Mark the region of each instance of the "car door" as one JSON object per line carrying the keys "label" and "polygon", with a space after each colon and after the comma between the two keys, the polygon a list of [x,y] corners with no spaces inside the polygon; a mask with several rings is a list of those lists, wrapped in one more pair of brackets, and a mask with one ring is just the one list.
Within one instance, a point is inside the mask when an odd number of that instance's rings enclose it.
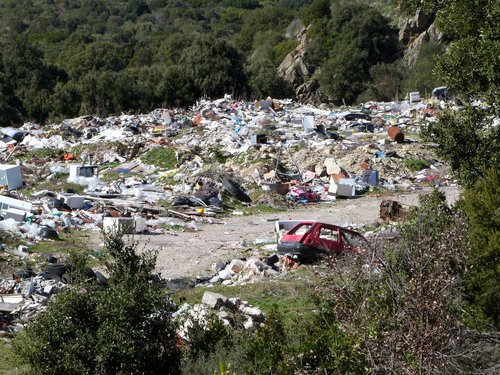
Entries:
{"label": "car door", "polygon": [[341,244],[339,236],[339,227],[331,225],[320,224],[316,230],[315,237],[315,247],[324,252],[333,253],[339,253],[341,250]]}

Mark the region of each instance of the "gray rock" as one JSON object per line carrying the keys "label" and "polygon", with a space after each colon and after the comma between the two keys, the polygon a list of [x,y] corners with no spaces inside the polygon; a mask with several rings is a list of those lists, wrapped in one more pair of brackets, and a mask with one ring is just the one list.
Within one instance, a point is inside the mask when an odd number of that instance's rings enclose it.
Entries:
{"label": "gray rock", "polygon": [[29,247],[24,245],[20,245],[19,244],[18,251],[28,253],[29,251]]}
{"label": "gray rock", "polygon": [[211,284],[217,283],[221,281],[219,276],[217,275],[215,276],[213,276],[209,281],[209,283],[213,283]]}
{"label": "gray rock", "polygon": [[245,264],[242,260],[238,259],[233,259],[227,267],[226,265],[226,270],[230,271],[232,275],[233,274],[241,272],[245,265]]}
{"label": "gray rock", "polygon": [[236,297],[232,297],[227,300],[227,305],[232,308],[239,308],[239,307],[242,303],[240,298]]}
{"label": "gray rock", "polygon": [[255,307],[252,307],[247,305],[243,305],[239,307],[239,310],[243,313],[249,316],[253,319],[257,321],[264,321],[264,316],[261,310]]}
{"label": "gray rock", "polygon": [[250,317],[243,323],[243,327],[249,332],[251,332],[255,331],[255,327],[254,322]]}
{"label": "gray rock", "polygon": [[225,305],[227,298],[224,296],[220,294],[207,291],[203,295],[202,299],[202,303],[203,303],[212,308],[217,309]]}
{"label": "gray rock", "polygon": [[220,271],[224,269],[225,265],[225,263],[219,260],[219,261],[216,262],[212,264],[212,269],[214,273],[218,273]]}

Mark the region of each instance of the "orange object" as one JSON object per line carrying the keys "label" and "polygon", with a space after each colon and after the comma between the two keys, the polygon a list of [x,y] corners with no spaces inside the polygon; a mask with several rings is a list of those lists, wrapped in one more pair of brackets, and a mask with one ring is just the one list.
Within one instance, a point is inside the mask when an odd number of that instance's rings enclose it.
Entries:
{"label": "orange object", "polygon": [[69,161],[78,159],[74,156],[74,155],[70,153],[66,153],[63,158],[64,158],[65,161]]}
{"label": "orange object", "polygon": [[361,169],[366,170],[367,170],[371,169],[369,165],[365,162],[362,162],[360,165]]}
{"label": "orange object", "polygon": [[404,142],[404,133],[400,130],[398,126],[392,126],[388,128],[388,134],[391,138],[392,139],[398,143],[400,143]]}

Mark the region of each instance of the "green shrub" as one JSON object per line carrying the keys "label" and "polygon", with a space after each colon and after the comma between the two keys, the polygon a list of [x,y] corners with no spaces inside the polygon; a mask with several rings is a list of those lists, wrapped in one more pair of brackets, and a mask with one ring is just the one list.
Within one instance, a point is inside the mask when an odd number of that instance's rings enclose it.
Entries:
{"label": "green shrub", "polygon": [[176,151],[174,148],[157,147],[152,149],[140,158],[144,163],[167,169],[171,169],[175,168],[177,162]]}
{"label": "green shrub", "polygon": [[485,323],[492,323],[498,331],[500,324],[499,314],[500,310],[500,271],[499,267],[500,261],[500,174],[497,167],[488,169],[485,176],[479,179],[476,184],[464,192],[460,205],[467,216],[471,245],[467,260],[470,272],[465,276],[467,291],[467,297],[472,306],[480,316]]}
{"label": "green shrub", "polygon": [[[156,256],[149,252],[138,255],[135,250],[136,245],[123,242],[121,235],[107,234],[105,238],[106,249],[110,255],[106,265],[110,273],[109,284],[106,288],[92,284],[78,283],[57,295],[54,301],[49,303],[47,311],[39,314],[14,340],[15,351],[28,363],[35,374],[83,374],[87,373],[116,374],[175,374],[180,372],[180,358],[176,343],[175,331],[171,319],[172,306],[161,286],[151,272],[154,268]],[[80,257],[73,257],[74,269],[73,275],[77,281],[85,264]]]}

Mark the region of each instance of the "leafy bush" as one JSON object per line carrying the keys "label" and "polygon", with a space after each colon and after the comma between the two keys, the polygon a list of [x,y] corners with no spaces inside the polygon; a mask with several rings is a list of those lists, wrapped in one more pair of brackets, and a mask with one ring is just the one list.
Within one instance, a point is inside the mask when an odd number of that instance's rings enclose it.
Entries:
{"label": "leafy bush", "polygon": [[[34,374],[71,374],[94,373],[123,374],[175,374],[180,372],[179,352],[176,346],[175,330],[171,321],[172,306],[161,286],[152,275],[156,257],[153,253],[148,252],[140,255],[136,253],[134,244],[126,244],[122,239],[120,234],[106,234],[105,239],[106,248],[110,255],[106,266],[110,272],[109,285],[105,287],[89,284],[77,284],[58,294],[53,302],[49,304],[47,311],[38,315],[14,341],[16,352],[28,362]],[[78,260],[79,268],[84,265]]]}
{"label": "leafy bush", "polygon": [[480,178],[475,184],[464,192],[460,205],[467,217],[470,230],[470,237],[471,245],[467,260],[469,271],[465,278],[467,289],[467,297],[473,307],[485,323],[492,323],[498,331],[500,324],[500,301],[498,297],[500,293],[500,271],[498,266],[500,262],[500,217],[499,213],[500,201],[500,174],[497,167],[486,170],[485,176]]}
{"label": "leafy bush", "polygon": [[487,346],[488,338],[475,331],[472,335],[463,328],[463,313],[464,309],[462,276],[467,274],[466,260],[469,247],[467,228],[462,217],[447,206],[444,194],[436,191],[422,197],[420,205],[401,226],[401,238],[398,243],[382,252],[371,248],[355,260],[339,259],[333,263],[333,271],[326,278],[321,294],[330,304],[339,326],[350,336],[356,338],[367,360],[368,372],[390,373],[396,370],[405,373],[424,373],[445,372],[450,368],[465,372],[489,367],[491,363],[483,351],[484,360],[471,364],[471,358],[478,358],[475,353],[481,345]]}
{"label": "leafy bush", "polygon": [[485,168],[489,166],[498,166],[500,162],[500,150],[498,146],[500,138],[500,127],[493,125],[492,111],[470,106],[466,106],[462,112],[444,111],[440,114],[436,123],[431,123],[423,134],[426,139],[440,144],[440,147],[436,150],[437,154],[448,162],[462,185],[471,186],[480,177],[484,175]]}

